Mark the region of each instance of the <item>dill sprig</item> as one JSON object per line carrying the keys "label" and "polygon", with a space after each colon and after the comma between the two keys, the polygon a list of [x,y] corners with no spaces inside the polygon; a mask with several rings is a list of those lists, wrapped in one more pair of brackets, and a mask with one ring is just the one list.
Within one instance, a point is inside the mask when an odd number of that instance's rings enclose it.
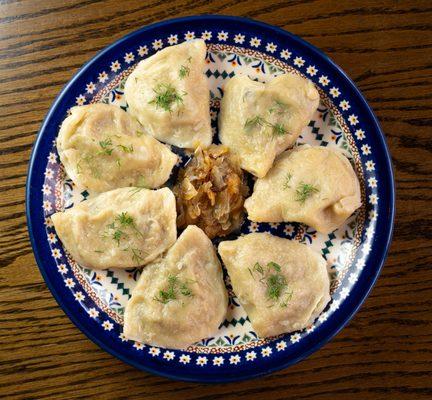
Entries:
{"label": "dill sprig", "polygon": [[285,128],[282,124],[278,123],[271,125],[272,127],[273,134],[276,136],[281,136],[286,134],[287,133]]}
{"label": "dill sprig", "polygon": [[121,144],[118,145],[117,145],[123,152],[128,153],[132,153],[134,150],[132,143],[130,146],[126,146]]}
{"label": "dill sprig", "polygon": [[176,300],[179,293],[185,297],[189,297],[193,296],[193,292],[188,286],[186,282],[182,282],[178,277],[173,275],[168,275],[168,283],[167,288],[159,291],[158,296],[154,296],[154,300],[163,303],[161,304],[166,304],[172,300]]}
{"label": "dill sprig", "polygon": [[290,188],[290,182],[292,178],[292,174],[291,173],[287,173],[285,177],[285,179],[283,185],[283,189],[286,190],[286,189]]}
{"label": "dill sprig", "polygon": [[314,194],[319,192],[319,189],[311,184],[307,184],[303,182],[301,182],[297,188],[296,191],[296,196],[295,200],[303,204],[304,204],[306,200],[312,196]]}
{"label": "dill sprig", "polygon": [[274,136],[278,136],[285,135],[287,132],[283,125],[279,123],[273,124],[267,121],[266,119],[259,115],[258,115],[251,117],[246,120],[244,125],[244,129],[248,131],[257,127],[261,127],[266,126],[271,128]]}
{"label": "dill sprig", "polygon": [[[251,268],[249,268],[249,271],[254,280],[256,275],[258,276],[260,282],[266,286],[266,296],[268,300],[275,302],[279,301],[283,294],[287,291],[288,285],[285,276],[281,273],[282,267],[273,260],[266,265],[266,269],[258,262]],[[285,307],[287,303],[292,297],[293,293],[287,293],[281,306]]]}
{"label": "dill sprig", "polygon": [[271,114],[275,112],[278,114],[283,114],[287,111],[288,107],[286,104],[278,100],[276,100],[275,99],[274,104],[269,110],[270,115]]}
{"label": "dill sprig", "polygon": [[190,68],[188,66],[182,65],[181,66],[179,70],[179,78],[182,79],[183,79],[187,76],[189,76],[190,72]]}
{"label": "dill sprig", "polygon": [[106,139],[101,141],[99,141],[99,144],[102,149],[98,154],[107,155],[111,155],[114,149],[112,146],[113,146],[113,144],[111,138]]}
{"label": "dill sprig", "polygon": [[258,126],[263,126],[266,124],[266,120],[261,116],[257,115],[256,116],[248,118],[245,123],[244,126],[244,128],[249,130]]}
{"label": "dill sprig", "polygon": [[129,227],[131,228],[138,234],[143,238],[144,238],[143,234],[139,230],[136,225],[132,216],[131,216],[126,212],[121,212],[123,213],[117,215],[115,219],[115,220],[119,222],[122,227]]}
{"label": "dill sprig", "polygon": [[[162,108],[163,110],[171,112],[174,104],[180,106],[183,102],[183,98],[171,84],[158,84],[153,90],[156,95],[154,99],[148,102],[150,104],[154,104],[158,108]],[[183,96],[187,94],[183,93]]]}

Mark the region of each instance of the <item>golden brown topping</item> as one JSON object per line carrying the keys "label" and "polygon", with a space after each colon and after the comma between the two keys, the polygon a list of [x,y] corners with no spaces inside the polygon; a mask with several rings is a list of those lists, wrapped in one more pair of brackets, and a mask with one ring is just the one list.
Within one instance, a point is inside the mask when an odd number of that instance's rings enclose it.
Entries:
{"label": "golden brown topping", "polygon": [[221,145],[212,145],[206,149],[197,148],[194,156],[184,169],[179,172],[178,180],[173,189],[177,202],[177,224],[180,229],[190,225],[198,225],[211,238],[218,236],[224,236],[239,228],[243,219],[243,207],[244,199],[248,194],[248,190],[243,173],[233,155],[229,154],[229,149]]}

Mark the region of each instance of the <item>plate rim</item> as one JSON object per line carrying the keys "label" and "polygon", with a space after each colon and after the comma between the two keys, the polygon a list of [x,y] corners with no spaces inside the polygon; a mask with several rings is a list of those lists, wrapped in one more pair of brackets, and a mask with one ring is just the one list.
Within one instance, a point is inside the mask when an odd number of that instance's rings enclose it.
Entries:
{"label": "plate rim", "polygon": [[[365,301],[375,284],[387,257],[394,230],[395,200],[395,189],[394,174],[390,154],[385,137],[378,120],[365,98],[352,80],[332,59],[319,49],[296,35],[281,28],[259,21],[244,17],[207,14],[168,19],[144,26],[127,34],[98,52],[77,71],[61,90],[50,106],[38,132],[30,157],[27,173],[25,201],[26,205],[26,220],[33,253],[40,272],[48,288],[62,310],[77,328],[102,349],[124,362],[138,369],[157,375],[176,380],[206,383],[225,383],[250,379],[269,374],[286,368],[304,359],[320,348],[340,332],[354,316]],[[380,163],[389,176],[388,198],[386,221],[387,225],[381,228],[386,230],[385,235],[378,240],[382,245],[380,253],[374,263],[375,267],[365,283],[354,291],[355,299],[354,303],[341,318],[341,323],[332,327],[322,334],[321,338],[296,357],[287,359],[271,368],[263,369],[244,375],[240,374],[233,376],[216,375],[212,376],[202,375],[191,376],[186,374],[169,373],[150,365],[139,363],[114,349],[108,346],[89,329],[83,325],[79,316],[72,312],[46,273],[46,264],[37,245],[35,236],[34,215],[39,210],[33,210],[31,199],[31,187],[36,175],[35,168],[36,156],[43,143],[43,132],[48,128],[48,124],[57,106],[69,89],[92,65],[96,60],[103,57],[114,48],[136,36],[142,35],[149,31],[175,23],[198,21],[228,21],[262,28],[287,37],[303,46],[316,56],[320,57],[337,70],[341,79],[345,81],[362,107],[371,119],[373,124],[373,130],[377,133],[376,138],[384,152],[380,156],[384,156]]]}

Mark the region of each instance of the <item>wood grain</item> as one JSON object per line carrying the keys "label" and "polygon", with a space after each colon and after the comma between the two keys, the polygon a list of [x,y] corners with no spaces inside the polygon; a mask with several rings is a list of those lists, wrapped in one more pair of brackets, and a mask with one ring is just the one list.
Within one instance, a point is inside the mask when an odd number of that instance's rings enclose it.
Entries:
{"label": "wood grain", "polygon": [[[432,206],[431,102],[432,84],[432,3],[428,1],[288,1],[244,0],[104,1],[100,0],[62,1],[0,0],[0,389],[0,397],[11,399],[81,398],[212,399],[220,398],[249,399],[432,399]],[[246,16],[277,25],[299,35],[327,52],[356,82],[380,119],[392,153],[397,183],[397,218],[393,244],[383,272],[369,298],[350,324],[331,342],[306,360],[287,370],[253,381],[224,385],[203,385],[174,382],[137,371],[102,351],[75,328],[54,301],[35,265],[26,230],[24,207],[25,182],[30,151],[43,118],[58,92],[83,63],[108,44],[140,26],[163,19],[202,13],[217,13]]]}

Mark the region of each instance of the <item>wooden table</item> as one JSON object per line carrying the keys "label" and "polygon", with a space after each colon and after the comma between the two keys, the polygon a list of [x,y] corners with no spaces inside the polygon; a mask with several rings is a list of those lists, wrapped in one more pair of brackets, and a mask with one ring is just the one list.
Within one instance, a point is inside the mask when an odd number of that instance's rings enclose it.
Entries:
{"label": "wooden table", "polygon": [[[431,136],[432,90],[432,5],[430,1],[304,1],[228,0],[212,2],[208,0],[140,1],[101,0],[63,1],[52,0],[36,1],[0,0],[0,339],[0,398],[53,398],[228,399],[427,399],[432,398],[432,155]],[[82,64],[104,47],[140,26],[168,18],[201,13],[218,13],[246,16],[277,25],[302,37],[322,49],[353,78],[379,117],[393,157],[397,184],[397,214],[394,238],[389,257],[376,286],[358,314],[336,338],[306,360],[284,371],[257,380],[225,385],[204,385],[174,382],[138,371],[107,354],[86,338],[66,317],[49,292],[37,268],[29,242],[24,211],[25,183],[30,152],[42,120],[55,96]]]}

